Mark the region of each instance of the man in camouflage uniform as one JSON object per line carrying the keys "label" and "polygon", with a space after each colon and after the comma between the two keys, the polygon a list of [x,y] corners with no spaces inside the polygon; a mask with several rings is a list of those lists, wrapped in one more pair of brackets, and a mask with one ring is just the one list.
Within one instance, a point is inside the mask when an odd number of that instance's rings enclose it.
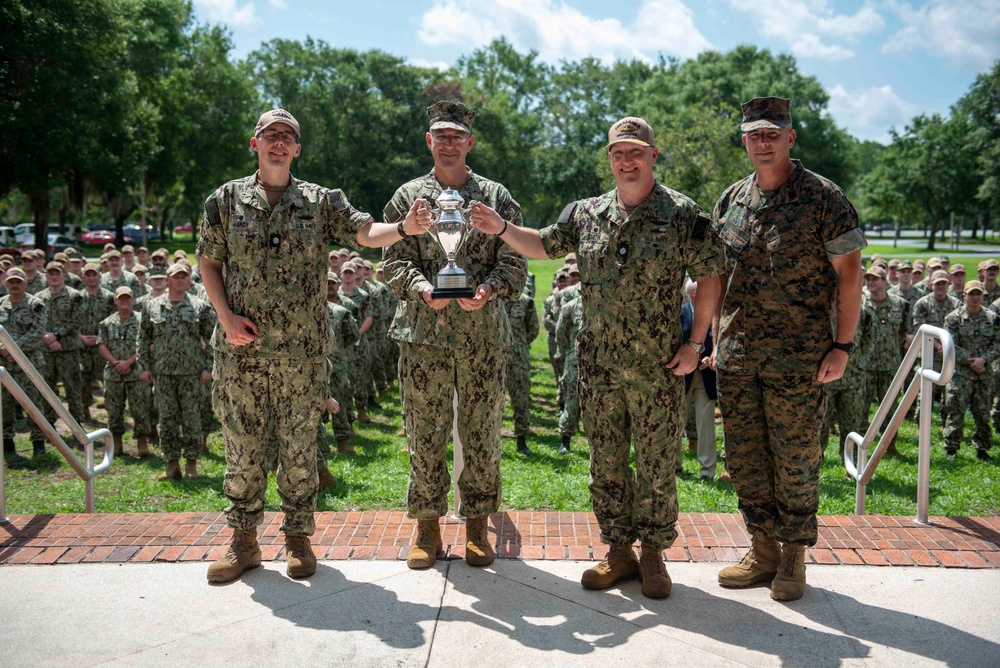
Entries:
{"label": "man in camouflage uniform", "polygon": [[[939,269],[933,273],[929,280],[931,292],[917,300],[912,310],[910,334],[915,335],[917,330],[921,325],[926,324],[942,328],[947,315],[961,306],[961,301],[949,294],[950,280],[947,273]],[[936,400],[942,404],[940,414],[942,424],[946,424],[947,406],[943,401],[944,389],[936,385],[933,393]],[[939,341],[934,341],[935,368],[940,370],[942,362],[942,351]]]}
{"label": "man in camouflage uniform", "polygon": [[945,445],[948,458],[953,460],[961,444],[966,408],[971,411],[975,425],[973,440],[977,458],[982,461],[992,461],[988,452],[991,447],[990,403],[993,380],[990,371],[992,362],[1000,356],[1000,316],[982,305],[984,290],[981,281],[973,280],[964,285],[964,305],[947,315],[944,326],[954,339],[956,364],[955,373],[946,390],[947,422],[944,432]]}
{"label": "man in camouflage uniform", "polygon": [[562,369],[562,376],[558,381],[563,393],[562,409],[559,416],[559,429],[561,437],[560,455],[568,454],[571,449],[571,441],[578,431],[580,416],[579,369],[577,350],[577,342],[583,316],[583,306],[578,290],[571,294],[564,294],[556,327],[556,345],[559,364]]}
{"label": "man in camouflage uniform", "polygon": [[[561,269],[555,273],[552,292],[543,302],[543,309],[542,324],[547,334],[547,348],[549,360],[552,367],[557,386],[559,385],[559,379],[562,375],[561,362],[556,360],[556,327],[560,313],[560,292],[568,285],[568,277],[565,269]],[[559,410],[562,410],[560,394],[559,401]]]}
{"label": "man in camouflage uniform", "polygon": [[286,535],[287,571],[291,577],[308,577],[315,572],[316,560],[308,538],[315,530],[313,515],[317,499],[316,431],[326,398],[326,353],[329,340],[325,290],[329,244],[390,243],[400,236],[390,225],[388,238],[360,237],[359,228],[372,224],[371,217],[351,207],[343,192],[294,179],[290,173],[291,161],[301,153],[299,124],[287,110],[275,109],[261,115],[249,144],[258,157],[257,173],[226,183],[207,199],[198,250],[203,282],[219,320],[212,341],[215,351],[213,400],[225,440],[227,469],[223,488],[231,503],[225,514],[234,533],[229,551],[207,569],[209,582],[227,582],[261,563],[255,528],[262,522],[267,481],[263,458],[272,423],[279,445],[278,490],[285,516],[281,529]]}
{"label": "man in camouflage uniform", "polygon": [[[863,411],[865,418],[865,432],[867,428],[871,403],[880,404],[884,398],[905,354],[907,334],[911,324],[910,306],[902,298],[888,292],[886,271],[880,267],[873,267],[864,274],[869,294],[863,301],[860,318],[860,328],[862,332],[860,343],[865,375],[865,401]],[[886,452],[887,456],[901,457],[895,445],[894,437]]]}
{"label": "man in camouflage uniform", "polygon": [[347,308],[338,303],[340,298],[338,289],[342,282],[339,276],[331,271],[328,275],[327,306],[331,337],[330,350],[327,355],[330,367],[328,395],[338,402],[341,410],[332,416],[333,430],[338,453],[352,454],[354,451],[350,444],[351,426],[347,407],[353,399],[353,395],[350,383],[350,365],[353,358],[353,349],[360,336],[358,324],[356,320]]}
{"label": "man in camouflage uniform", "polygon": [[123,437],[125,430],[124,412],[127,400],[133,419],[133,435],[136,441],[137,457],[144,458],[151,456],[148,446],[148,436],[151,430],[150,407],[151,394],[148,385],[140,380],[137,364],[137,344],[139,333],[139,316],[134,313],[131,289],[127,286],[120,286],[113,297],[117,312],[110,315],[98,324],[98,352],[106,364],[103,374],[109,430],[112,434],[116,456],[124,454]]}
{"label": "man in camouflage uniform", "polygon": [[530,429],[531,417],[531,365],[530,346],[539,333],[539,322],[533,299],[526,284],[525,288],[517,299],[503,303],[512,332],[512,344],[507,348],[506,365],[506,388],[513,414],[517,451],[522,454],[530,454],[526,439]]}
{"label": "man in camouflage uniform", "polygon": [[[854,339],[855,353],[850,355],[843,376],[825,385],[827,403],[820,440],[821,448],[825,450],[835,422],[838,429],[839,456],[842,462],[848,436],[852,431],[863,433],[868,416],[869,403],[867,399],[863,349],[860,343],[865,336],[863,320],[859,325]],[[832,330],[836,332],[836,315],[833,314]]]}
{"label": "man in camouflage uniform", "polygon": [[43,269],[45,264],[45,252],[40,249],[29,250],[22,254],[22,266],[27,279],[27,284],[26,293],[34,295],[46,289],[48,285]]}
{"label": "man in camouflage uniform", "polygon": [[81,351],[81,391],[86,416],[90,418],[90,407],[94,401],[93,383],[103,376],[105,361],[98,348],[99,323],[115,312],[114,294],[100,286],[101,276],[97,265],[91,263],[84,266],[82,273],[83,288],[80,293],[83,295],[82,318],[79,335],[84,347]]}
{"label": "man in camouflage uniform", "polygon": [[[47,349],[45,353],[46,381],[55,392],[58,382],[62,382],[70,413],[78,422],[83,422],[84,416],[80,371],[80,354],[84,346],[78,335],[82,323],[84,298],[81,293],[65,286],[65,273],[61,264],[53,261],[46,268],[46,278],[50,286],[35,295],[45,303],[47,318],[46,330],[43,340]],[[42,411],[54,426],[56,419],[56,411],[46,403]]]}
{"label": "man in camouflage uniform", "polygon": [[145,294],[145,289],[134,274],[124,270],[122,255],[118,250],[112,249],[105,254],[108,268],[108,272],[102,276],[101,283],[101,287],[113,293],[117,288],[124,285],[130,287],[133,293],[134,298],[138,298]]}
{"label": "man in camouflage uniform", "polygon": [[951,286],[949,289],[949,295],[961,300],[964,294],[964,286],[966,279],[966,272],[963,264],[957,263],[951,266],[948,270]]}
{"label": "man in camouflage uniform", "polygon": [[168,268],[168,292],[144,303],[140,316],[137,350],[139,378],[148,384],[156,383],[156,399],[159,416],[159,431],[166,468],[159,480],[181,479],[179,460],[182,454],[186,460],[184,477],[197,478],[197,461],[202,451],[201,411],[197,409],[200,396],[200,383],[211,382],[210,364],[201,342],[211,338],[214,322],[209,304],[186,293],[190,270],[186,265],[176,263]]}
{"label": "man in camouflage uniform", "polygon": [[[15,266],[6,271],[4,282],[8,293],[0,298],[0,326],[4,327],[17,345],[40,374],[45,378],[45,366],[43,337],[46,332],[47,317],[45,302],[26,292],[27,279],[23,270]],[[4,456],[14,464],[18,459],[15,447],[15,399],[4,390],[0,390],[5,394],[2,401]],[[0,346],[0,354],[9,373],[36,406],[43,407],[40,393],[5,347]],[[42,431],[33,421],[29,421],[34,454],[38,455],[44,452],[44,443]]]}
{"label": "man in camouflage uniform", "polygon": [[913,276],[912,264],[906,260],[902,260],[897,266],[897,270],[899,279],[897,284],[888,289],[888,293],[900,297],[909,305],[911,312],[913,306],[918,299],[923,296],[922,292],[914,287],[912,282]]}
{"label": "man in camouflage uniform", "polygon": [[1000,264],[994,259],[987,259],[980,263],[978,270],[979,279],[983,284],[984,291],[983,304],[988,306],[1000,298],[1000,283],[998,283],[998,274],[1000,274]]}
{"label": "man in camouflage uniform", "polygon": [[[467,517],[466,562],[477,567],[493,563],[494,551],[488,536],[488,515],[498,510],[501,498],[500,433],[504,401],[505,350],[511,343],[510,327],[501,302],[518,298],[525,286],[526,261],[493,237],[471,230],[459,254],[459,263],[475,286],[472,298],[434,298],[432,280],[446,262],[445,253],[428,234],[407,238],[384,249],[383,263],[390,287],[400,301],[388,335],[399,343],[404,420],[410,456],[410,471],[407,495],[408,515],[418,520],[418,535],[406,559],[410,568],[427,568],[433,565],[442,543],[438,519],[446,513],[450,482],[445,456],[453,422],[453,399],[457,393],[459,434],[463,447],[464,467],[458,481],[461,498],[460,513]],[[439,102],[428,108],[430,127],[424,138],[435,162],[432,171],[401,186],[383,210],[386,223],[431,225],[429,208],[447,187],[455,189],[474,213],[491,206],[515,226],[521,225],[520,207],[503,185],[474,174],[466,165],[466,156],[473,146],[472,124],[476,113],[458,102]]]}
{"label": "man in camouflage uniform", "polygon": [[[583,587],[603,590],[626,578],[642,577],[642,594],[655,599],[668,596],[672,587],[661,554],[676,538],[677,501],[674,456],[683,427],[683,376],[698,365],[722,285],[719,251],[706,216],[692,200],[655,182],[653,167],[659,154],[651,127],[641,118],[625,117],[610,127],[606,149],[616,188],[606,194],[567,205],[556,223],[540,231],[505,226],[496,214],[472,218],[478,229],[498,235],[517,251],[530,258],[557,257],[576,250],[580,275],[582,317],[577,346],[580,376],[579,389],[584,427],[590,442],[591,499],[600,527],[602,541],[611,545],[606,558],[582,574]],[[700,283],[691,340],[682,341],[680,313],[685,271]],[[641,559],[637,561],[631,545],[641,539]],[[630,450],[634,442],[636,465],[634,473],[630,464]]]}
{"label": "man in camouflage uniform", "polygon": [[[825,406],[824,384],[843,376],[859,319],[862,282],[860,250],[867,245],[854,208],[839,187],[789,157],[796,135],[792,127],[789,99],[757,98],[743,104],[742,140],[756,172],[725,190],[714,211],[715,230],[724,245],[728,285],[723,302],[716,355],[727,464],[753,544],[739,565],[720,570],[719,581],[722,586],[741,587],[771,580],[771,598],[784,601],[801,598],[805,587],[805,548],[817,542],[818,489],[822,450],[819,441]],[[831,314],[836,307],[836,336],[831,333]]]}

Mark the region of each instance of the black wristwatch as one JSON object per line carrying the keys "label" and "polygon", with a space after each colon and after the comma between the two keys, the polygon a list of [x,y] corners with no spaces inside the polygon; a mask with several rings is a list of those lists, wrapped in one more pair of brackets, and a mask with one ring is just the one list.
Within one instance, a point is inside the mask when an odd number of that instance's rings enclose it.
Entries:
{"label": "black wristwatch", "polygon": [[400,221],[396,227],[397,232],[401,238],[405,238],[409,236],[406,233],[404,229],[404,221]]}
{"label": "black wristwatch", "polygon": [[840,350],[848,354],[852,353],[856,345],[852,342],[844,343],[837,342],[835,341],[832,347],[835,349]]}

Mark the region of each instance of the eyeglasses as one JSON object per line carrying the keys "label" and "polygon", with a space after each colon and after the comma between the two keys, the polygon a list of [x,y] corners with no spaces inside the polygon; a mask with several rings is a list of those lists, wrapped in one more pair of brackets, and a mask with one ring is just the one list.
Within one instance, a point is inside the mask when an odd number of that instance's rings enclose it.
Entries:
{"label": "eyeglasses", "polygon": [[469,135],[463,133],[461,134],[440,134],[432,133],[432,138],[435,144],[445,145],[449,144],[454,145],[460,145],[467,141]]}
{"label": "eyeglasses", "polygon": [[265,130],[260,135],[260,137],[269,142],[274,142],[279,139],[285,143],[292,144],[296,143],[298,138],[293,132],[287,131]]}

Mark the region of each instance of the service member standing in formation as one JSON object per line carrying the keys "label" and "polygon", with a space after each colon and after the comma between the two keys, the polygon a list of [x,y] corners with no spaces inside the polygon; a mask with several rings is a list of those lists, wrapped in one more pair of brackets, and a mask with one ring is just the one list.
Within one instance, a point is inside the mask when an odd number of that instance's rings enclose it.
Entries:
{"label": "service member standing in formation", "polygon": [[512,344],[507,348],[506,371],[506,388],[513,413],[514,431],[517,443],[517,451],[522,454],[531,454],[527,442],[531,420],[531,369],[530,346],[540,331],[539,320],[532,295],[527,284],[518,299],[503,303],[512,332]]}
{"label": "service member standing in formation", "polygon": [[[944,271],[939,269],[934,271],[929,280],[930,292],[916,301],[912,310],[912,321],[911,332],[915,334],[921,325],[928,324],[943,329],[946,316],[953,311],[961,306],[961,301],[948,293],[950,286],[950,280],[948,274]],[[947,423],[946,405],[943,400],[945,389],[935,385],[933,394],[935,398],[941,405],[940,416],[943,425]],[[940,342],[934,339],[934,368],[940,369],[942,362],[942,351]]]}
{"label": "service member standing in formation", "polygon": [[83,286],[80,291],[83,296],[82,317],[79,336],[84,346],[81,352],[81,390],[85,414],[90,418],[90,407],[94,402],[93,383],[102,377],[105,361],[98,348],[99,328],[101,322],[116,311],[114,294],[100,286],[100,272],[97,264],[85,264],[82,271]]}
{"label": "service member standing in formation", "polygon": [[947,414],[944,436],[947,458],[954,459],[961,444],[966,408],[972,413],[975,429],[972,440],[978,460],[991,461],[989,453],[991,446],[990,405],[993,382],[990,372],[992,362],[1000,356],[1000,316],[982,305],[984,287],[980,281],[974,280],[964,284],[964,304],[946,316],[944,327],[953,337],[955,349],[955,374],[947,386],[945,399]]}
{"label": "service member standing in formation", "polygon": [[[442,543],[438,519],[446,513],[450,482],[445,457],[453,421],[453,399],[457,392],[459,436],[463,446],[464,466],[458,482],[461,498],[460,513],[467,517],[466,562],[480,567],[492,563],[495,553],[488,535],[488,515],[498,510],[501,499],[500,456],[506,350],[511,342],[510,327],[500,301],[517,299],[526,284],[526,262],[494,237],[471,230],[460,253],[461,266],[470,276],[476,291],[470,299],[433,298],[431,280],[446,263],[445,253],[428,234],[407,238],[384,249],[383,264],[389,285],[400,301],[389,334],[399,344],[404,420],[410,456],[410,471],[407,495],[408,515],[418,520],[418,536],[406,559],[410,568],[427,568],[433,565]],[[459,102],[438,102],[428,109],[430,127],[424,138],[435,162],[432,171],[401,186],[384,209],[385,222],[424,229],[431,223],[429,207],[447,187],[457,191],[476,216],[478,211],[497,209],[514,227],[521,224],[520,207],[503,185],[474,174],[466,165],[466,156],[473,147],[472,124],[476,113]]]}
{"label": "service member standing in formation", "polygon": [[262,560],[255,529],[262,522],[267,476],[263,460],[272,425],[279,444],[278,490],[285,517],[280,529],[286,535],[287,573],[292,577],[310,577],[317,563],[308,538],[315,531],[314,514],[319,481],[316,466],[317,425],[326,402],[326,355],[329,339],[326,303],[327,251],[330,243],[383,245],[401,238],[394,226],[373,224],[370,216],[351,207],[343,192],[294,179],[290,173],[291,163],[301,152],[299,123],[287,110],[277,109],[265,112],[258,121],[249,145],[257,155],[259,168],[256,174],[226,183],[207,199],[198,250],[203,284],[219,319],[212,341],[215,350],[213,404],[222,424],[227,466],[223,490],[231,502],[225,513],[234,532],[229,551],[207,569],[209,582],[229,582]]}
{"label": "service member standing in formation", "polygon": [[[805,585],[804,551],[817,541],[818,482],[823,452],[819,441],[825,406],[824,384],[843,376],[859,319],[862,281],[860,252],[867,244],[853,207],[836,184],[808,170],[789,156],[796,137],[787,98],[756,98],[743,105],[742,139],[756,172],[725,190],[714,212],[715,230],[724,245],[728,285],[721,307],[721,321],[716,354],[727,464],[743,516],[752,537],[752,546],[739,565],[724,568],[718,576],[722,586],[741,587],[771,580],[771,598],[784,601],[801,598]],[[836,336],[831,336],[831,313],[836,306]]]}
{"label": "service member standing in formation", "polygon": [[[6,271],[4,282],[8,293],[0,299],[0,323],[39,373],[45,378],[45,365],[43,336],[46,332],[47,317],[45,302],[26,292],[28,281],[25,273],[21,268],[13,267]],[[2,402],[4,455],[12,464],[18,461],[15,446],[15,401],[5,390],[1,390],[5,395]],[[40,393],[18,364],[5,365],[13,380],[21,387],[36,406],[41,406]],[[44,443],[42,431],[34,421],[29,421],[31,439],[35,456],[44,453]],[[0,355],[9,363],[15,359],[5,347],[0,346]]]}
{"label": "service member standing in formation", "polygon": [[[327,356],[330,363],[329,386],[328,395],[338,402],[340,409],[337,413],[332,415],[332,425],[338,453],[345,454],[354,454],[354,450],[350,443],[351,429],[348,407],[353,398],[350,381],[350,365],[353,358],[353,349],[360,336],[358,323],[349,310],[339,303],[339,290],[342,280],[334,271],[328,272],[327,305],[331,337],[330,351]],[[331,482],[320,469],[320,487]]]}
{"label": "service member standing in formation", "polygon": [[117,288],[113,299],[118,311],[99,322],[98,350],[106,365],[103,374],[105,401],[108,417],[108,427],[113,437],[115,455],[124,455],[123,435],[125,431],[124,413],[127,400],[133,419],[133,435],[136,441],[137,457],[144,458],[151,456],[148,446],[148,436],[151,431],[151,393],[147,384],[140,380],[137,363],[137,344],[139,336],[139,316],[134,313],[131,287],[122,286]]}
{"label": "service member standing in formation", "polygon": [[156,383],[155,398],[159,415],[159,431],[163,456],[167,463],[165,472],[160,476],[160,480],[181,479],[179,460],[182,455],[186,460],[184,476],[191,479],[197,476],[197,461],[202,452],[201,413],[199,409],[200,384],[211,381],[211,368],[201,341],[211,339],[214,321],[209,304],[186,294],[190,271],[185,265],[176,262],[167,269],[168,288],[166,294],[144,302],[140,318],[137,342],[137,358],[140,379],[148,384]]}
{"label": "service member standing in formation", "polygon": [[[693,370],[703,357],[704,343],[721,289],[721,264],[708,217],[688,198],[657,183],[652,170],[659,153],[651,127],[641,118],[625,117],[610,127],[606,149],[617,188],[603,195],[569,204],[554,224],[540,231],[507,225],[503,212],[473,211],[473,222],[480,231],[494,234],[527,257],[542,259],[577,251],[583,314],[577,345],[583,418],[591,449],[591,500],[600,526],[601,540],[611,546],[605,559],[583,573],[582,585],[591,589],[605,589],[626,578],[642,577],[642,594],[656,599],[668,596],[672,587],[661,554],[676,538],[677,503],[674,461],[676,444],[682,432],[683,375]],[[685,271],[700,283],[691,340],[682,342],[680,313]],[[635,443],[636,471],[630,467],[630,446]],[[631,546],[641,539],[641,560],[637,560]]]}
{"label": "service member standing in formation", "polygon": [[[62,382],[70,413],[81,424],[84,419],[84,407],[82,399],[80,364],[80,353],[85,346],[78,335],[83,318],[83,294],[65,286],[65,271],[61,264],[53,261],[48,264],[45,274],[49,287],[37,293],[37,297],[46,304],[47,326],[43,341],[46,345],[45,358],[45,379],[54,392],[58,382]],[[47,420],[54,425],[56,420],[56,411],[46,401],[42,407]]]}
{"label": "service member standing in formation", "polygon": [[558,423],[561,440],[559,455],[565,455],[570,452],[572,439],[578,431],[580,419],[579,368],[577,349],[577,341],[583,318],[583,310],[579,290],[574,292],[566,289],[561,296],[556,327],[556,354],[562,374],[557,380],[562,393],[562,406],[559,416]]}

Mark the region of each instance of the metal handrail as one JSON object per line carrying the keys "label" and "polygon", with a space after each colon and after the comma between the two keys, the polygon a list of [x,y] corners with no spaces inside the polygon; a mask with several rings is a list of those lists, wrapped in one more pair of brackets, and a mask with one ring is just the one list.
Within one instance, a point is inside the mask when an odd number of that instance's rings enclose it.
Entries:
{"label": "metal handrail", "polygon": [[[110,468],[113,458],[113,445],[110,431],[104,427],[88,434],[71,414],[4,327],[0,326],[0,343],[11,355],[16,363],[38,390],[42,396],[70,428],[74,437],[84,446],[85,462],[81,463],[59,433],[13,378],[4,366],[0,366],[0,382],[21,405],[27,413],[85,483],[86,495],[86,512],[94,513],[94,477]],[[0,457],[0,523],[7,523],[5,487],[5,462]],[[94,465],[94,441],[103,441],[105,446],[103,460],[98,466]],[[3,429],[2,404],[2,394],[0,394],[0,434]]]}
{"label": "metal handrail", "polygon": [[[952,336],[942,328],[926,324],[920,326],[864,437],[854,432],[849,433],[844,451],[844,460],[848,475],[857,481],[856,500],[856,514],[864,515],[866,487],[918,394],[920,398],[918,428],[919,441],[918,458],[917,523],[928,524],[932,402],[932,384],[945,385],[951,380],[955,367],[955,348]],[[911,382],[870,458],[867,450],[878,433],[917,358],[918,349],[921,355],[920,363]],[[940,342],[942,350],[942,364],[940,372],[933,369],[935,340]],[[858,450],[857,465],[855,461],[855,445]]]}

